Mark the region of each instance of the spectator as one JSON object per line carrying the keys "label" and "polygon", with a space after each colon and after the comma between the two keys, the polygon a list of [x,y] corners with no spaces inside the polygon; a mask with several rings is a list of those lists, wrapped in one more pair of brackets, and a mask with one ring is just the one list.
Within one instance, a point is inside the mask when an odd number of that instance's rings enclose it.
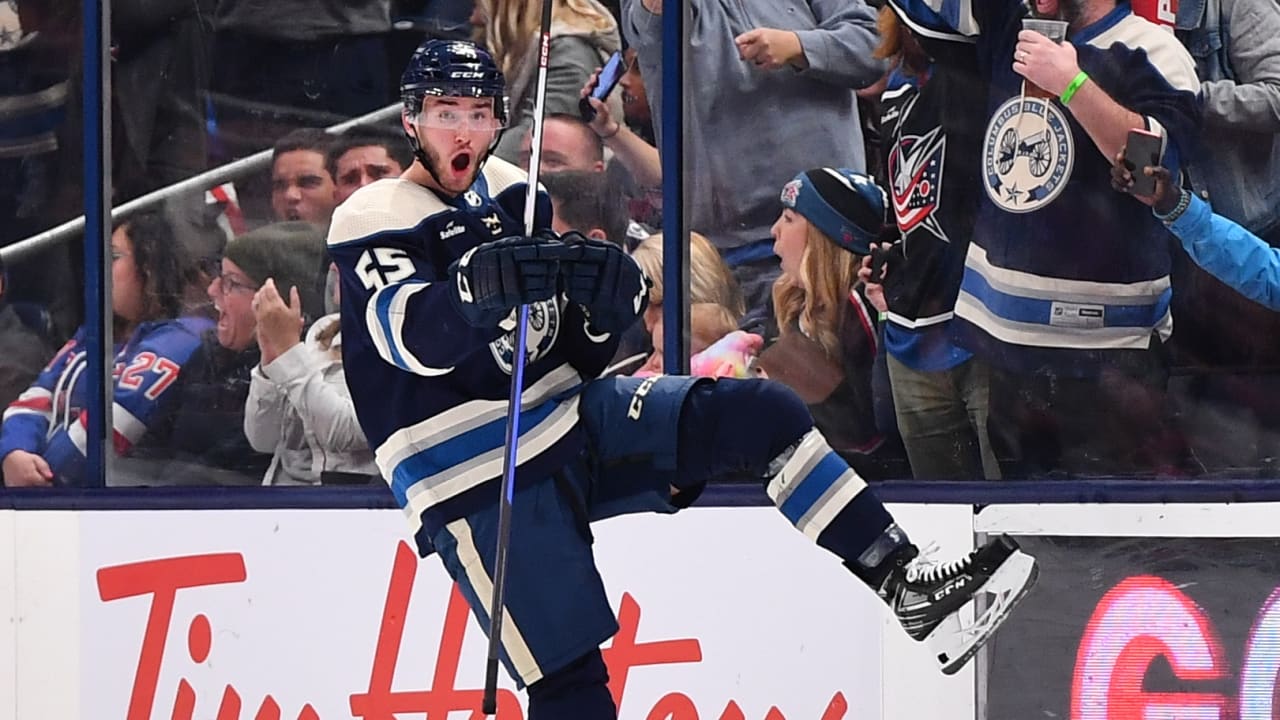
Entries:
{"label": "spectator", "polygon": [[772,289],[779,331],[776,343],[761,354],[759,365],[771,378],[788,384],[806,401],[817,425],[832,445],[866,479],[884,479],[901,473],[902,450],[888,430],[877,425],[871,375],[879,348],[877,317],[856,274],[860,260],[885,233],[889,205],[883,191],[868,176],[846,169],[818,168],[799,174],[782,189],[781,200],[784,207],[772,231],[783,271]]}
{"label": "spectator", "polygon": [[[546,116],[543,129],[542,148],[539,167],[542,174],[570,170],[589,172],[603,172],[605,168],[603,144],[591,128],[576,115],[559,113]],[[532,144],[532,130],[530,127],[521,140],[518,161],[522,168],[529,168]]]}
{"label": "spectator", "polygon": [[[734,330],[744,315],[743,300],[735,278],[707,238],[697,233],[690,233],[689,296],[691,321],[690,332],[692,351],[704,342],[708,345],[719,338],[718,330],[723,326],[723,314],[713,310],[720,307],[727,312]],[[661,334],[664,293],[663,262],[663,237],[659,232],[640,242],[631,254],[649,281],[648,305],[642,317],[644,327],[634,327],[624,337],[615,359],[643,364],[648,371],[662,372],[662,342],[653,339]]]}
{"label": "spectator", "polygon": [[218,314],[216,328],[203,335],[201,348],[190,364],[172,434],[176,460],[163,476],[195,484],[261,484],[272,456],[255,452],[244,434],[246,403],[253,370],[262,360],[257,340],[257,320],[252,305],[254,296],[268,278],[278,286],[297,287],[305,320],[320,316],[323,306],[321,289],[325,258],[323,234],[313,225],[302,221],[267,225],[228,242],[221,264],[221,273],[207,288]]}
{"label": "spectator", "polygon": [[[160,214],[142,213],[119,225],[112,234],[112,307],[114,315],[114,362],[118,372],[114,390],[113,421],[116,453],[121,456],[155,457],[167,454],[166,433],[188,378],[189,361],[200,347],[200,333],[210,326],[206,319],[178,318],[186,285],[194,276],[195,266]],[[86,402],[95,380],[86,377],[86,329],[82,327],[55,356],[29,389],[9,406],[0,429],[0,453],[6,486],[84,485],[87,419]]]}
{"label": "spectator", "polygon": [[653,129],[653,119],[646,88],[635,48],[627,48],[624,55],[627,69],[619,83],[622,94],[622,101],[626,123],[640,138],[650,145],[657,145]]}
{"label": "spectator", "polygon": [[[990,392],[987,367],[951,341],[951,322],[973,224],[981,196],[980,151],[987,118],[985,107],[972,99],[987,96],[986,82],[979,76],[973,44],[918,35],[900,20],[892,5],[880,10],[881,43],[876,55],[890,60],[892,68],[880,103],[886,165],[883,169],[900,237],[888,251],[883,285],[868,282],[866,295],[883,314],[886,361],[897,424],[915,479],[999,479],[1000,471],[987,430]],[[869,256],[858,274],[866,282],[871,273]]]}
{"label": "spectator", "polygon": [[32,328],[18,313],[5,296],[7,277],[2,260],[0,263],[0,347],[5,349],[0,355],[0,405],[7,407],[36,379],[53,352],[46,339],[44,332]]}
{"label": "spectator", "polygon": [[[684,123],[685,143],[692,187],[691,227],[707,235],[736,273],[750,309],[766,309],[778,267],[769,230],[776,216],[776,190],[792,178],[790,168],[832,165],[864,170],[864,154],[854,90],[874,83],[884,74],[884,62],[871,57],[876,44],[875,15],[862,0],[806,0],[796,3],[750,0],[732,3],[692,0],[692,11],[697,20],[690,29],[690,43],[697,51],[686,55],[686,69],[694,85],[688,88],[692,108]],[[661,52],[662,0],[628,0],[623,5],[623,28],[638,55],[645,81],[657,84],[662,77]],[[659,95],[648,96],[656,118],[662,115]]]}
{"label": "spectator", "polygon": [[565,171],[545,174],[541,178],[551,199],[553,211],[552,229],[559,233],[576,230],[589,237],[626,246],[628,222],[621,198],[610,197],[601,172]]}
{"label": "spectator", "polygon": [[[1272,0],[1185,0],[1176,6],[1177,35],[1195,60],[1204,115],[1204,131],[1199,151],[1190,157],[1183,176],[1200,198],[1211,203],[1213,212],[1233,221],[1271,245],[1280,246],[1280,70],[1280,5]],[[1280,414],[1271,400],[1280,390],[1280,345],[1273,339],[1280,334],[1280,315],[1242,297],[1235,288],[1208,273],[1182,251],[1174,252],[1173,311],[1177,321],[1172,344],[1173,358],[1180,371],[1171,381],[1170,393],[1180,408],[1180,417],[1198,461],[1207,471],[1239,477],[1252,472],[1273,475],[1280,455]]]}
{"label": "spectator", "polygon": [[378,470],[359,425],[342,369],[338,314],[325,315],[311,326],[304,343],[301,338],[304,323],[301,296],[297,286],[290,288],[287,301],[271,278],[266,280],[253,299],[261,362],[253,371],[245,413],[244,431],[255,451],[274,453],[264,479],[264,485],[316,485],[337,478],[368,481],[378,478]]}
{"label": "spectator", "polygon": [[1005,443],[1017,476],[1179,473],[1187,458],[1164,407],[1168,372],[1161,349],[1172,331],[1169,246],[1166,229],[1145,210],[1110,191],[1110,163],[1132,127],[1145,127],[1162,135],[1167,163],[1175,168],[1194,145],[1198,130],[1197,83],[1191,58],[1169,33],[1130,12],[1129,4],[1108,0],[1036,0],[1037,13],[1068,22],[1065,43],[1019,26],[1027,11],[1021,0],[999,0],[970,4],[962,0],[933,0],[920,4],[889,1],[922,31],[976,43],[979,65],[989,72],[989,126],[984,136],[981,176],[986,191],[974,227],[953,323],[958,344],[990,367],[992,443]]}
{"label": "spectator", "polygon": [[334,197],[335,206],[342,203],[359,188],[385,177],[397,176],[412,163],[412,156],[402,136],[380,133],[367,129],[361,129],[342,136],[334,142],[327,155],[326,167],[335,184]]}
{"label": "spectator", "polygon": [[388,77],[387,36],[391,28],[389,0],[217,0],[213,18],[215,33],[213,95],[220,146],[213,153],[220,162],[246,155],[260,147],[260,138],[277,137],[299,125],[322,126],[376,110],[393,100]]}
{"label": "spectator", "polygon": [[[611,112],[608,104],[593,98],[589,100],[596,114],[588,125],[613,156],[606,170],[610,187],[615,188],[627,198],[630,216],[634,221],[653,227],[661,226],[661,190],[662,174],[659,153],[650,140],[635,132]],[[581,91],[581,96],[586,99],[596,88],[600,76],[596,70]],[[643,85],[634,85],[639,91],[643,93]],[[628,50],[628,56],[634,58],[634,50]],[[633,73],[629,69],[622,82]]]}
{"label": "spectator", "polygon": [[1129,167],[1122,154],[1117,156],[1112,172],[1113,185],[1116,190],[1130,194],[1152,209],[1154,216],[1166,225],[1192,259],[1202,268],[1246,298],[1273,311],[1280,311],[1280,250],[1237,223],[1217,213],[1196,194],[1178,187],[1168,169],[1160,166],[1142,168],[1142,172],[1155,178],[1155,192],[1148,197],[1133,192],[1133,174],[1138,169]]}
{"label": "spectator", "polygon": [[[208,59],[211,36],[199,2],[191,0],[118,0],[111,5],[113,60],[111,67],[113,97],[114,195],[118,203],[193,176],[205,169],[207,159],[205,106],[210,72]],[[191,206],[198,205],[198,194]]]}
{"label": "spectator", "polygon": [[1280,5],[1272,0],[1185,0],[1177,4],[1176,33],[1194,57],[1203,107],[1204,130],[1199,151],[1190,156],[1186,170],[1192,186],[1220,215],[1230,218],[1272,246],[1280,246]]}
{"label": "spectator", "polygon": [[[538,59],[541,4],[524,0],[477,0],[477,11],[483,19],[483,44],[487,45],[507,80],[512,116],[510,128],[501,138],[494,152],[499,157],[514,162],[519,158],[520,144],[532,125]],[[579,92],[595,67],[601,66],[610,54],[619,49],[620,39],[616,19],[596,0],[549,0],[554,3],[544,112],[549,116],[560,113],[577,116]]]}
{"label": "spectator", "polygon": [[274,219],[278,222],[302,220],[323,227],[328,225],[334,208],[336,193],[334,181],[327,165],[327,156],[332,140],[331,136],[317,129],[298,129],[281,138],[273,148],[271,175],[271,203]]}

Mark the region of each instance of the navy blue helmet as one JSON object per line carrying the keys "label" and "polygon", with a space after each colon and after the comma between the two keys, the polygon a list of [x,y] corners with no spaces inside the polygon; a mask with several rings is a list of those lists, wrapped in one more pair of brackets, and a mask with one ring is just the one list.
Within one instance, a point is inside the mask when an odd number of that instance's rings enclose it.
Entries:
{"label": "navy blue helmet", "polygon": [[494,97],[494,115],[504,126],[508,116],[505,77],[488,51],[469,41],[430,39],[420,45],[412,55],[401,77],[400,92],[406,111],[412,115],[420,113],[424,96],[481,97]]}

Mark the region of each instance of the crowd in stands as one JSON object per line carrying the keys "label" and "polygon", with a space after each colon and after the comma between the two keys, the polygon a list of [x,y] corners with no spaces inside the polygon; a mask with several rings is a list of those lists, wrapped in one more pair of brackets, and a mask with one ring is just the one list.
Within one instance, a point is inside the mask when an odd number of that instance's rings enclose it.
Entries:
{"label": "crowd in stands", "polygon": [[[765,376],[788,384],[804,399],[832,446],[869,480],[1280,477],[1280,107],[1280,6],[1273,0],[1180,0],[1175,18],[1139,17],[1124,0],[741,0],[733,4],[694,0],[686,70],[691,366],[696,374],[725,377]],[[115,0],[112,19],[112,200],[118,204],[269,148],[269,165],[203,191],[170,197],[115,223],[110,254],[114,327],[113,485],[299,485],[380,483],[344,381],[336,279],[323,240],[334,209],[366,185],[399,175],[415,162],[398,117],[333,133],[323,129],[398,103],[398,70],[424,37],[470,37],[489,48],[506,76],[511,116],[492,152],[525,168],[530,163],[541,2],[524,0]],[[554,211],[553,229],[622,245],[652,280],[645,316],[626,335],[609,373],[663,373],[663,240],[660,156],[663,0],[554,0],[540,171]],[[0,265],[0,437],[4,486],[83,485],[87,406],[95,384],[87,375],[81,238]],[[0,249],[81,214],[80,21],[77,10],[46,0],[0,0]],[[1125,154],[1134,130],[1157,134],[1161,151],[1145,163]],[[615,52],[626,70],[604,101],[590,96]],[[1026,19],[1060,19],[1066,42],[1049,37]]]}

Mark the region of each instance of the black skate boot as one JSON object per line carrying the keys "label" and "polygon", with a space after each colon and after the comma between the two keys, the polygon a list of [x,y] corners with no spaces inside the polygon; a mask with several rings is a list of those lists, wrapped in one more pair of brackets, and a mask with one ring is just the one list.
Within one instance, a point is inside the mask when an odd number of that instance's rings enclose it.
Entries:
{"label": "black skate boot", "polygon": [[[912,638],[927,642],[944,674],[954,674],[976,653],[1033,585],[1038,572],[1034,558],[1020,551],[1012,539],[1001,534],[963,559],[943,563],[933,562],[912,552],[900,558],[900,565],[892,570],[877,591],[890,606],[906,631]],[[986,595],[990,598],[985,608],[980,610],[974,600],[980,595]]]}

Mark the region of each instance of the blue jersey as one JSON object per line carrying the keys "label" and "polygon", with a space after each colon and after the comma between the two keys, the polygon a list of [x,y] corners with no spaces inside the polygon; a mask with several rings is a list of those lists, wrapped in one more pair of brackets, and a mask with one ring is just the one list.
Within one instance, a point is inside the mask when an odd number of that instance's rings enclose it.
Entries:
{"label": "blue jersey", "polygon": [[[66,483],[82,484],[86,445],[87,402],[93,383],[86,381],[87,353],[83,326],[52,359],[31,387],[6,409],[0,438],[0,458],[17,449],[42,455],[57,478]],[[126,456],[173,413],[181,393],[174,390],[182,377],[182,368],[201,345],[201,333],[213,324],[208,320],[197,317],[141,324],[126,341],[115,346],[114,374],[113,443],[117,455]]]}
{"label": "blue jersey", "polygon": [[[984,189],[955,309],[957,337],[961,344],[995,363],[1019,372],[1045,368],[1072,375],[1090,375],[1114,352],[1148,350],[1153,336],[1171,334],[1170,244],[1167,232],[1145,207],[1110,188],[1110,164],[1073,115],[1056,99],[1023,96],[1023,79],[1012,70],[1013,54],[1025,9],[1019,0],[892,0],[920,33],[974,38],[980,70],[990,78],[987,126],[982,138],[981,181]],[[1079,67],[1118,104],[1142,117],[1146,128],[1163,136],[1163,163],[1177,174],[1180,161],[1196,140],[1199,122],[1198,85],[1191,57],[1170,33],[1131,13],[1128,3],[1120,2],[1113,11],[1067,38],[1077,49]]]}
{"label": "blue jersey", "polygon": [[[501,476],[514,343],[515,312],[493,327],[477,328],[466,323],[449,298],[449,265],[480,243],[525,233],[522,220],[527,184],[523,171],[497,158],[490,158],[471,189],[456,198],[445,198],[407,179],[384,179],[358,191],[334,212],[328,248],[340,271],[344,368],[358,418],[375,454],[376,463],[417,533],[425,523],[429,530],[497,501],[495,482]],[[578,393],[584,382],[599,375],[613,355],[618,339],[588,331],[582,309],[560,297],[531,306],[521,421],[517,481],[521,485],[551,475],[584,449],[585,437],[578,425]],[[535,226],[550,227],[550,199],[539,191]]]}

